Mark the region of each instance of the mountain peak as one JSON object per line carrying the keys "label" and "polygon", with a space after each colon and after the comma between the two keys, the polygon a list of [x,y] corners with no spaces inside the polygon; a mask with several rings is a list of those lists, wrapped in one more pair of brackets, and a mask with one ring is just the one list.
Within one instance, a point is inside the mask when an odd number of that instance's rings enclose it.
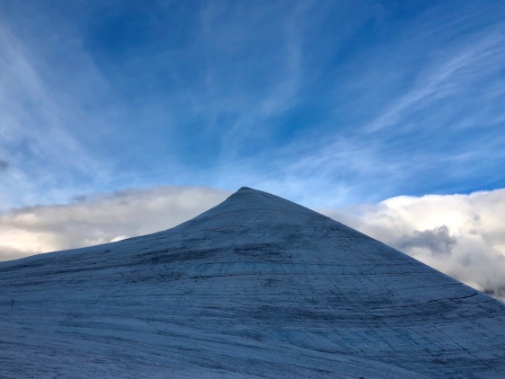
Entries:
{"label": "mountain peak", "polygon": [[215,218],[221,219],[227,215],[234,219],[235,223],[246,221],[251,222],[255,219],[257,222],[274,223],[284,223],[288,224],[306,222],[308,218],[326,219],[329,220],[329,218],[293,202],[263,191],[254,189],[247,187],[242,187],[230,196],[223,202],[192,220],[193,221]]}
{"label": "mountain peak", "polygon": [[0,355],[1,375],[15,379],[29,377],[33,372],[46,373],[46,377],[103,378],[165,377],[168,371],[175,378],[333,378],[424,379],[436,377],[481,378],[505,378],[505,305],[401,253],[346,226],[301,206],[266,192],[243,187],[217,206],[191,220],[172,229],[115,243],[58,253],[52,253],[0,264]]}

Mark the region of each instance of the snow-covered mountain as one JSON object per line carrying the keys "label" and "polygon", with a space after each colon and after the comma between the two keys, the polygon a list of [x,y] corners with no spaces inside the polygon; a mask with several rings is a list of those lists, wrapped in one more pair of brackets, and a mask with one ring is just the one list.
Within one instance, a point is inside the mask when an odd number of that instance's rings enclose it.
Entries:
{"label": "snow-covered mountain", "polygon": [[383,244],[326,217],[288,201],[261,191],[242,188],[223,203],[195,218],[170,230],[105,245],[40,255],[0,264],[0,378],[359,378],[410,379],[433,378],[505,378],[505,305]]}

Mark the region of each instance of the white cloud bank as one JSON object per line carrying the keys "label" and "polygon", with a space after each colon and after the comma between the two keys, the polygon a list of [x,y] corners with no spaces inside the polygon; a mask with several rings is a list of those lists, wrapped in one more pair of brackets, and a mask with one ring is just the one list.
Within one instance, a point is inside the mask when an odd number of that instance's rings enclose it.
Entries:
{"label": "white cloud bank", "polygon": [[78,197],[72,204],[47,206],[25,207],[0,216],[0,261],[18,258],[29,255],[46,252],[87,246],[116,241],[130,237],[147,234],[170,228],[192,218],[223,201],[231,193],[224,191],[201,187],[156,187],[151,189],[126,190],[110,194],[100,194]]}
{"label": "white cloud bank", "polygon": [[[468,195],[429,195],[421,197],[394,197],[374,205],[363,205],[337,210],[322,210],[325,214],[402,251],[429,265],[474,287],[487,292],[498,298],[505,299],[505,211],[505,189],[486,192],[479,192]],[[214,189],[201,187],[157,187],[152,189],[127,190],[111,194],[101,194],[80,197],[70,204],[21,208],[0,216],[0,261],[45,252],[99,244],[150,233],[170,228],[195,216],[224,200],[231,193]]]}
{"label": "white cloud bank", "polygon": [[411,197],[403,196],[391,198],[374,205],[365,205],[339,210],[326,210],[321,212],[327,215],[404,252],[425,263],[467,284],[501,299],[505,299],[505,189],[486,192],[478,192],[467,195],[428,195],[421,197]]}

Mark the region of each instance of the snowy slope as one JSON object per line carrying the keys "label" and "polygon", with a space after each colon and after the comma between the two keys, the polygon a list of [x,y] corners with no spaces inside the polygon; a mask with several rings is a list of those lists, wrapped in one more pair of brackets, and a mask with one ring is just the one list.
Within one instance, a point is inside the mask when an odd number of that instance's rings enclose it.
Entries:
{"label": "snowy slope", "polygon": [[505,378],[505,305],[456,281],[389,247],[326,217],[295,204],[264,192],[243,188],[220,205],[185,223],[167,231],[100,246],[35,256],[20,260],[0,263],[0,378],[393,378]]}

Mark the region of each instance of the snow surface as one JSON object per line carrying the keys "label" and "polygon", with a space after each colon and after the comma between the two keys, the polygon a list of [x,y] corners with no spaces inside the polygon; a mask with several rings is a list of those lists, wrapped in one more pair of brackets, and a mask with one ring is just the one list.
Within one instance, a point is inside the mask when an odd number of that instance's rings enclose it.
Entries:
{"label": "snow surface", "polygon": [[94,247],[40,255],[0,264],[0,378],[354,378],[414,379],[429,378],[505,378],[505,305],[383,244],[326,217],[295,204],[264,192],[243,188],[218,206],[187,222],[167,231]]}

